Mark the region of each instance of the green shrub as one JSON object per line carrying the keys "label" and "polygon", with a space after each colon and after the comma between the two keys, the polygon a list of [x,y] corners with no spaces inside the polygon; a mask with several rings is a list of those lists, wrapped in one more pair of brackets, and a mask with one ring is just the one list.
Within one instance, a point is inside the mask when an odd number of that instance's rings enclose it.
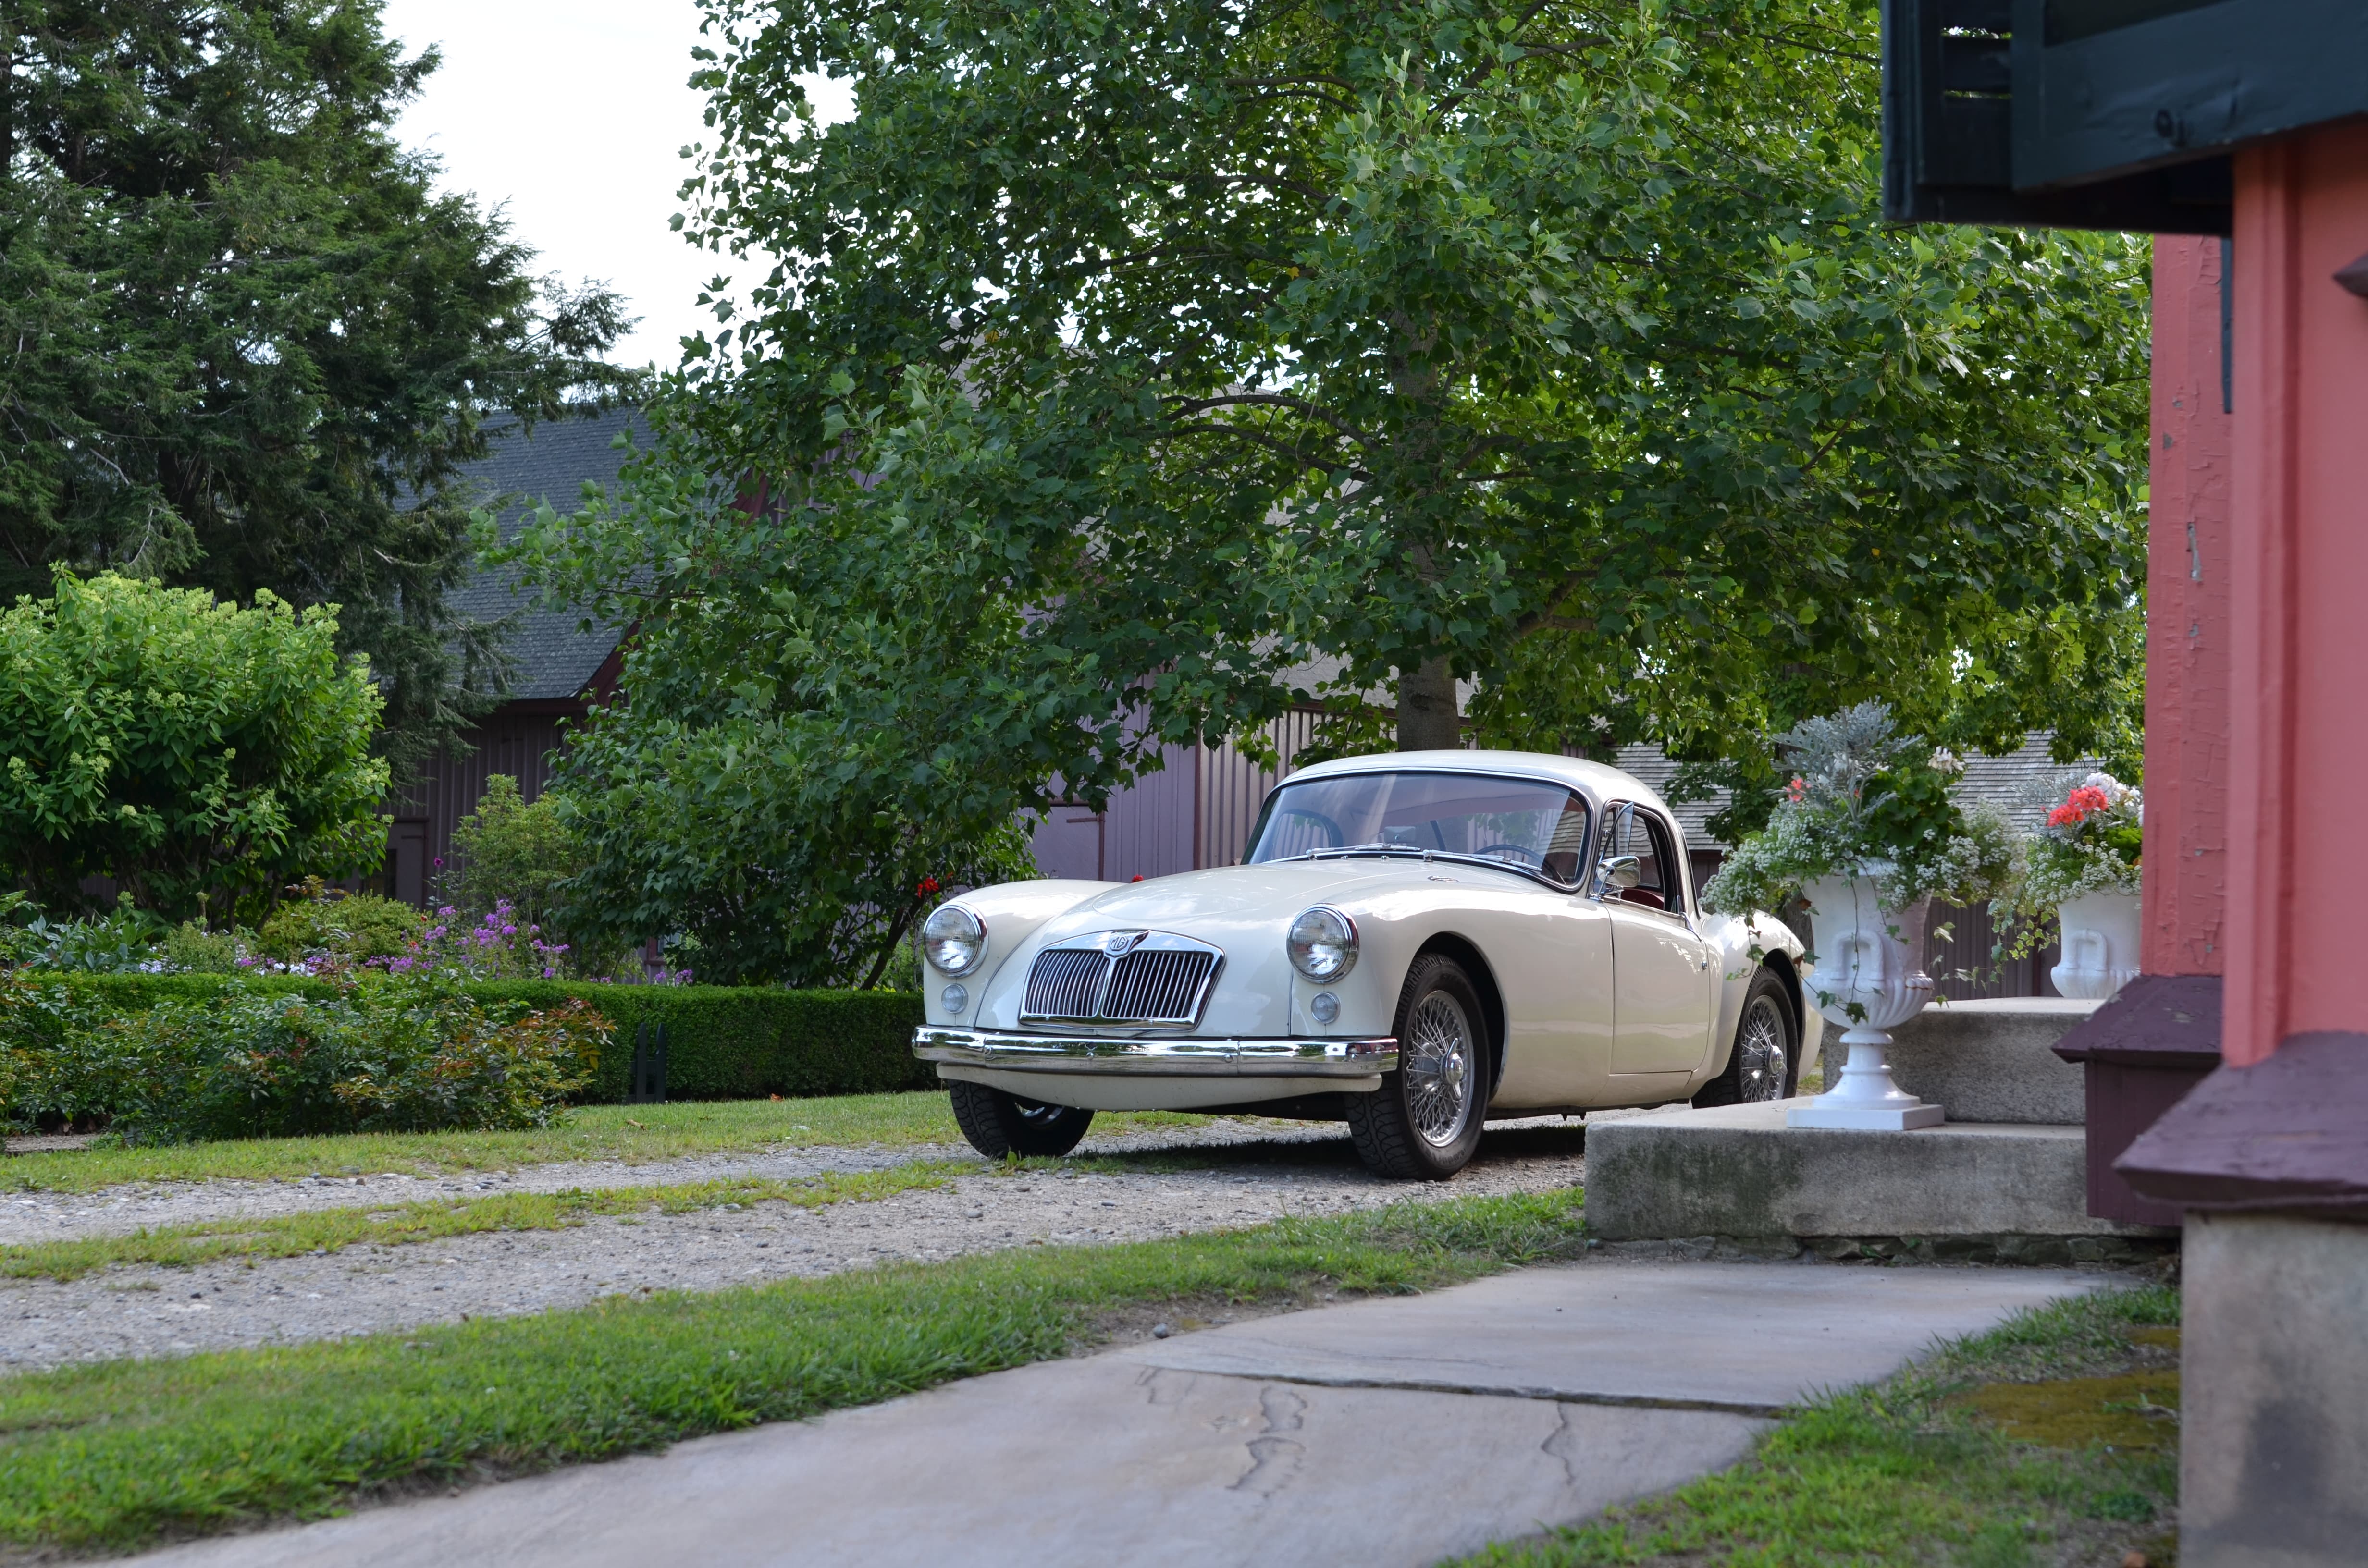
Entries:
{"label": "green shrub", "polygon": [[614,1103],[627,1097],[632,1040],[642,1023],[665,1024],[668,1040],[667,1095],[672,1099],[711,1099],[876,1093],[935,1086],[934,1071],[911,1054],[912,1035],[924,1017],[919,997],[909,994],[854,991],[796,991],[759,987],[580,984],[562,982],[484,982],[470,986],[472,994],[547,1008],[568,997],[591,998],[616,1027],[617,1043],[585,1094],[587,1100]]}
{"label": "green shrub", "polygon": [[309,872],[336,878],[378,867],[387,830],[377,810],[388,789],[388,765],[370,755],[384,699],[366,662],[340,655],[335,607],[297,609],[259,590],[250,609],[218,601],[205,589],[175,589],[108,573],[84,581],[59,566],[51,599],[20,598],[0,614],[0,870],[54,912],[85,906],[85,880],[109,877],[142,907],[179,920],[210,904],[222,916],[259,910],[276,890]]}
{"label": "green shrub", "polygon": [[269,957],[287,961],[324,955],[352,964],[402,956],[409,951],[427,927],[425,917],[410,905],[375,894],[347,892],[323,885],[314,878],[304,884],[302,898],[284,903],[264,923],[259,933],[259,951]]}
{"label": "green shrub", "polygon": [[453,865],[443,879],[442,896],[465,915],[481,917],[507,900],[521,925],[548,926],[557,885],[582,868],[583,850],[559,814],[557,798],[547,794],[527,804],[515,777],[491,775],[473,812],[461,818],[452,835]]}
{"label": "green shrub", "polygon": [[130,893],[120,894],[118,908],[103,916],[53,921],[35,912],[24,930],[28,946],[24,960],[42,969],[100,971],[131,971],[155,962],[154,946],[165,936],[165,926],[152,914],[133,906]]}
{"label": "green shrub", "polygon": [[[507,1006],[551,1012],[570,1000],[586,1002],[614,1027],[613,1040],[575,1097],[586,1103],[617,1103],[627,1097],[633,1036],[643,1023],[666,1025],[668,1037],[668,1096],[680,1100],[874,1093],[935,1086],[933,1071],[910,1054],[910,1037],[923,1018],[919,997],[903,993],[789,991],[757,987],[629,985],[526,980],[460,982],[454,988],[492,1010]],[[169,1003],[200,1003],[228,996],[329,1000],[340,993],[333,981],[293,975],[74,973],[17,975],[0,990],[0,1050],[14,1049],[38,1059],[52,1052],[70,1029],[92,1028],[107,1018],[133,1017]],[[44,1111],[88,1115],[109,1110],[101,1092],[77,1092],[69,1103],[38,1104],[21,1096],[13,1113],[21,1120]],[[46,1072],[40,1079],[51,1096],[70,1080]],[[366,976],[359,989],[416,983]]]}
{"label": "green shrub", "polygon": [[0,1127],[17,1119],[16,1108],[21,1085],[33,1065],[24,1041],[35,1032],[26,1028],[26,1015],[38,1005],[29,987],[13,972],[0,972]]}
{"label": "green shrub", "polygon": [[51,1046],[22,1055],[17,1091],[21,1105],[71,1118],[103,1115],[128,1142],[152,1144],[223,1138],[375,1131],[483,1130],[540,1126],[591,1080],[610,1032],[608,1021],[584,1001],[567,999],[546,1010],[475,997],[453,982],[432,978],[338,983],[325,997],[227,985],[209,995],[165,999],[143,1010],[94,1016],[89,1008],[74,1010]]}
{"label": "green shrub", "polygon": [[192,973],[233,974],[240,971],[241,942],[238,932],[211,933],[197,921],[188,921],[166,933],[163,942],[163,956],[171,971]]}

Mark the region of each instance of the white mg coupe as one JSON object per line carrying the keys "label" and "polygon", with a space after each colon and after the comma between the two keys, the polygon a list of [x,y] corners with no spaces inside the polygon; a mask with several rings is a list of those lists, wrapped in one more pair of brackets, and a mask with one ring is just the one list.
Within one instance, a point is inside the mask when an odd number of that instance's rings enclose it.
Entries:
{"label": "white mg coupe", "polygon": [[919,938],[933,976],[914,1049],[947,1084],[959,1125],[981,1153],[1063,1154],[1076,1146],[1096,1110],[1171,1109],[1345,1119],[1362,1160],[1389,1177],[1441,1179],[1469,1162],[1486,1119],[1670,1103],[1721,1104],[1786,1097],[1821,1025],[1802,1001],[1803,944],[1776,918],[1703,914],[1676,819],[1652,790],[1622,771],[1558,756],[1444,750],[1341,759],[1302,770],[1269,793],[1243,864],[1125,884],[1057,880],[1007,883],[965,893],[932,912]]}

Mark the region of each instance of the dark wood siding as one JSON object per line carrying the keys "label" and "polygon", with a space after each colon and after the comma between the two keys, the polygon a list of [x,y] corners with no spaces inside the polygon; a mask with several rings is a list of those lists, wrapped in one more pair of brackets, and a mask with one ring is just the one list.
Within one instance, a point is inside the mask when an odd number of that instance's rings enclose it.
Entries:
{"label": "dark wood siding", "polygon": [[452,860],[451,837],[461,819],[474,811],[493,774],[515,777],[527,801],[537,799],[551,778],[567,723],[580,717],[581,708],[558,704],[517,705],[495,710],[466,735],[470,749],[461,754],[438,753],[409,790],[389,802],[390,830],[388,858],[376,881],[388,895],[424,907],[435,892],[440,869]]}

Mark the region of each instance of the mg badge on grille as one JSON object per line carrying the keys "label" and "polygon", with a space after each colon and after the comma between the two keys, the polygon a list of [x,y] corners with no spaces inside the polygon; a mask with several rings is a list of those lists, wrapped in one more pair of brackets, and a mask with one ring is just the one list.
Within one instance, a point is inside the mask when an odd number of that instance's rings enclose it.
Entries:
{"label": "mg badge on grille", "polygon": [[1112,957],[1121,956],[1136,948],[1149,934],[1147,930],[1110,932],[1101,939],[1102,951]]}

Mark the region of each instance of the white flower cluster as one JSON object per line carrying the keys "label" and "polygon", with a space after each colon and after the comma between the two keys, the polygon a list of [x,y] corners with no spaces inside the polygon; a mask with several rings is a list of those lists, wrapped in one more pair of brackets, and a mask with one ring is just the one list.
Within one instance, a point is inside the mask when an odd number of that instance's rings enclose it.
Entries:
{"label": "white flower cluster", "polygon": [[[1748,835],[1702,890],[1707,908],[1732,913],[1774,908],[1807,884],[1831,875],[1873,877],[1884,907],[1895,911],[1930,895],[1964,903],[1988,900],[2006,889],[2013,861],[2011,828],[2003,814],[1989,807],[1963,812],[1946,800],[1942,782],[1963,774],[1964,762],[1946,747],[1923,751],[1908,737],[1897,735],[1887,707],[1868,703],[1802,724],[1777,739],[1798,771],[1762,833]],[[1896,809],[1900,799],[1912,802],[1909,812]]]}

